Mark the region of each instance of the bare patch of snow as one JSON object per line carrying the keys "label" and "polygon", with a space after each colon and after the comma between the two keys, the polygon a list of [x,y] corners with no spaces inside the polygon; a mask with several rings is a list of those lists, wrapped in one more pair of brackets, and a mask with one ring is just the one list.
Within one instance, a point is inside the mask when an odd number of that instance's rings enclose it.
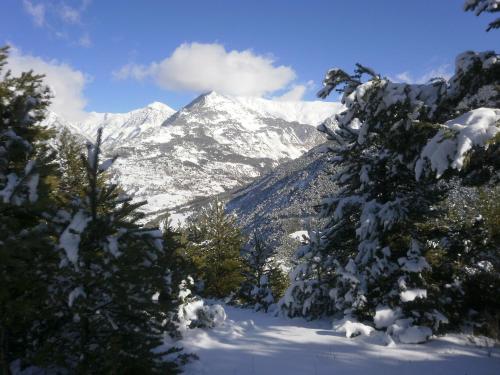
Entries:
{"label": "bare patch of snow", "polygon": [[290,234],[289,235],[290,238],[300,241],[304,241],[309,239],[309,235],[308,231],[304,230],[299,230],[301,231],[297,231]]}
{"label": "bare patch of snow", "polygon": [[408,344],[418,344],[426,342],[432,335],[432,330],[428,327],[416,326],[409,327],[399,334],[399,339],[401,343]]}
{"label": "bare patch of snow", "polygon": [[415,288],[416,289],[410,289],[400,292],[400,297],[402,302],[409,302],[413,301],[418,298],[422,298],[423,299],[427,298],[427,291],[428,290]]}
{"label": "bare patch of snow", "polygon": [[333,329],[337,332],[345,333],[345,336],[348,338],[354,337],[360,335],[370,336],[375,330],[373,327],[354,321],[347,319],[345,319],[333,324]]}
{"label": "bare patch of snow", "polygon": [[59,247],[63,248],[69,261],[76,265],[78,261],[78,253],[80,240],[80,236],[85,229],[87,225],[91,218],[86,215],[84,211],[80,210],[73,216],[72,220],[68,226],[64,231],[60,237]]}
{"label": "bare patch of snow", "polygon": [[[334,374],[351,375],[365,374],[376,375],[466,374],[489,375],[500,373],[500,348],[472,342],[467,335],[448,335],[440,337],[432,337],[430,341],[421,345],[397,343],[392,346],[386,346],[383,333],[374,332],[371,336],[360,336],[355,339],[347,339],[344,334],[332,331],[330,321],[315,321],[309,322],[302,319],[288,319],[246,309],[224,306],[227,317],[223,323],[212,329],[190,329],[184,333],[184,338],[180,344],[188,352],[196,353],[200,359],[190,362],[183,370],[186,375],[214,374],[221,375],[274,375],[278,374],[297,375],[311,374],[318,375],[330,375]],[[418,334],[409,330],[404,338],[413,339],[427,332],[419,330]],[[173,344],[166,339],[165,349]]]}
{"label": "bare patch of snow", "polygon": [[68,306],[71,307],[73,306],[74,302],[77,298],[81,297],[85,298],[86,297],[86,293],[84,291],[82,287],[77,287],[71,291],[68,297]]}
{"label": "bare patch of snow", "polygon": [[401,313],[400,309],[392,309],[386,306],[379,306],[376,310],[376,315],[375,313],[374,321],[376,328],[380,329],[381,328],[385,328],[391,325],[400,317]]}

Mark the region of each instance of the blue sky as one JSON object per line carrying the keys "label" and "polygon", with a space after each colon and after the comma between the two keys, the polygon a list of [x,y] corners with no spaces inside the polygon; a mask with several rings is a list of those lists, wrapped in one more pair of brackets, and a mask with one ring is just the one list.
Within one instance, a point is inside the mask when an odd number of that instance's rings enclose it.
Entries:
{"label": "blue sky", "polygon": [[463,0],[422,0],[418,1],[382,0],[337,1],[333,0],[270,0],[178,1],[156,0],[2,0],[0,7],[0,43],[9,43],[15,47],[12,63],[20,69],[32,65],[49,71],[59,94],[67,97],[65,104],[58,103],[62,111],[75,104],[75,110],[120,112],[140,107],[154,101],[161,101],[175,108],[185,105],[199,93],[213,89],[229,94],[257,95],[276,97],[286,94],[288,98],[312,100],[327,69],[334,66],[351,71],[356,61],[368,65],[384,75],[408,81],[419,81],[436,74],[448,75],[452,72],[455,55],[465,50],[484,50],[499,49],[500,31],[484,32],[491,15],[479,16],[463,12]]}

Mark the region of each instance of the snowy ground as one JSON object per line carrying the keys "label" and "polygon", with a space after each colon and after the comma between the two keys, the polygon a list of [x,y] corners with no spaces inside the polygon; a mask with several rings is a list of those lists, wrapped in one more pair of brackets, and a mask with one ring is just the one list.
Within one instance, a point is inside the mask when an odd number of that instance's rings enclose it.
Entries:
{"label": "snowy ground", "polygon": [[199,360],[185,366],[185,374],[224,375],[331,375],[339,374],[396,375],[500,375],[500,349],[475,345],[465,336],[448,336],[435,339],[425,345],[400,345],[393,347],[384,347],[380,336],[347,339],[342,334],[333,332],[328,322],[308,322],[298,319],[277,318],[270,315],[232,307],[225,307],[228,319],[219,327],[212,329],[194,329],[186,333],[183,343],[185,350],[197,353]]}

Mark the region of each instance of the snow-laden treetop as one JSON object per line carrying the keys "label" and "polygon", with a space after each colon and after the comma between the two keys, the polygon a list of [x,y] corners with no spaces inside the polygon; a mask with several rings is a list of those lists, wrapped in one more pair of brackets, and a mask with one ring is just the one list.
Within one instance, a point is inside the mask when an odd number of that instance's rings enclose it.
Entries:
{"label": "snow-laden treetop", "polygon": [[[441,78],[435,78],[424,84],[396,83],[381,77],[368,68],[358,65],[355,75],[350,75],[339,69],[331,69],[326,76],[323,89],[317,95],[324,98],[339,85],[345,85],[342,101],[347,110],[329,119],[319,127],[329,138],[346,147],[354,142],[361,146],[376,134],[383,134],[386,138],[396,135],[399,127],[409,128],[424,123],[441,123],[441,128],[423,149],[420,157],[406,162],[415,164],[416,179],[435,170],[438,179],[449,167],[461,171],[467,154],[475,147],[487,147],[489,141],[499,133],[500,109],[500,95],[497,88],[500,69],[500,56],[491,51],[479,53],[468,51],[457,56],[455,74],[447,81]],[[364,83],[361,79],[364,74],[371,78]],[[396,114],[402,112],[406,115],[395,118]],[[402,107],[403,111],[395,112]]]}

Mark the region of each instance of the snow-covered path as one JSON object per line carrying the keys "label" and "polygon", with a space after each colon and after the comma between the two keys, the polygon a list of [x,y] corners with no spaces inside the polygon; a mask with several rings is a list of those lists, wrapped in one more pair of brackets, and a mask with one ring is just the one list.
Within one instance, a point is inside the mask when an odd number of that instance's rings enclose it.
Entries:
{"label": "snow-covered path", "polygon": [[339,374],[390,375],[500,375],[500,348],[490,349],[473,345],[463,336],[449,336],[436,339],[424,345],[400,345],[393,347],[387,347],[382,344],[380,336],[348,339],[338,333],[332,332],[329,322],[308,322],[298,319],[277,318],[267,314],[225,306],[228,317],[225,323],[214,329],[196,329],[188,331],[183,341],[184,349],[197,353],[199,360],[193,362],[185,367],[185,374],[192,375],[333,375]]}

